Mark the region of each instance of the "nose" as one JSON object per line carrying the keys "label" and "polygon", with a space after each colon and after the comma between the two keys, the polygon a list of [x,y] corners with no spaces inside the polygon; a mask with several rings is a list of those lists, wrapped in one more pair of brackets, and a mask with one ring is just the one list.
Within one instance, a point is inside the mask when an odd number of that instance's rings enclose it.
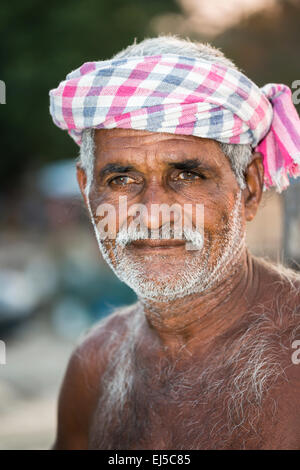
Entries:
{"label": "nose", "polygon": [[144,191],[141,198],[140,203],[142,206],[142,210],[140,214],[141,221],[146,228],[155,231],[163,229],[164,226],[171,227],[179,220],[179,205],[175,203],[168,191],[159,183],[156,181],[150,183]]}

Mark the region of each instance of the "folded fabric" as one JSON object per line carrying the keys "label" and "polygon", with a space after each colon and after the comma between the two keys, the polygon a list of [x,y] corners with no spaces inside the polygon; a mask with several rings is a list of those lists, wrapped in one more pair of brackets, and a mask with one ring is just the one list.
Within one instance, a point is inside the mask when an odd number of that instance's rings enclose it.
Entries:
{"label": "folded fabric", "polygon": [[50,91],[50,110],[54,123],[61,128],[66,130],[79,146],[82,132],[86,128],[125,128],[190,135],[213,139],[223,143],[242,144],[250,144],[257,151],[262,153],[265,172],[265,189],[275,186],[279,192],[289,185],[289,176],[300,177],[300,120],[292,100],[291,90],[284,84],[268,84],[261,88],[239,71],[221,64],[202,59],[181,56],[173,54],[166,54],[154,56],[133,57],[86,63],[68,75],[57,88]]}

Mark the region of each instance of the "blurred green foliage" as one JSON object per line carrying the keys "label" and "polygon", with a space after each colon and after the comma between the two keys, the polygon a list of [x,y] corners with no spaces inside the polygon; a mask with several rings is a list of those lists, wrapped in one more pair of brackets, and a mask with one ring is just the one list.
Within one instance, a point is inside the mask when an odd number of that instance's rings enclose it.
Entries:
{"label": "blurred green foliage", "polygon": [[24,0],[20,1],[1,0],[0,25],[1,48],[0,55],[0,79],[6,82],[6,105],[1,105],[0,114],[2,169],[0,179],[1,190],[8,187],[22,175],[24,168],[37,166],[42,162],[78,155],[78,146],[53,124],[49,112],[49,90],[56,87],[60,81],[64,79],[67,73],[89,60],[104,60],[133,42],[135,37],[140,42],[144,37],[154,35],[148,27],[151,18],[165,12],[178,11],[176,0],[53,0],[49,3],[38,0]]}

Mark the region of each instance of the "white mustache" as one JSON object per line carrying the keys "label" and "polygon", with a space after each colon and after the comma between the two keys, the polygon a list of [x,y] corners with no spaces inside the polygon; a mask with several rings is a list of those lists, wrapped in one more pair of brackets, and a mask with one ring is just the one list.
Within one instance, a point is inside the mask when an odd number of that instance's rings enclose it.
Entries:
{"label": "white mustache", "polygon": [[153,229],[151,230],[146,227],[140,227],[138,230],[136,226],[127,228],[120,229],[116,237],[116,244],[123,248],[127,245],[136,240],[156,239],[161,240],[182,239],[194,246],[189,249],[202,249],[204,242],[204,237],[199,231],[195,229],[193,230],[187,227],[183,227],[181,231],[177,231],[171,228],[167,230],[163,228],[161,229]]}

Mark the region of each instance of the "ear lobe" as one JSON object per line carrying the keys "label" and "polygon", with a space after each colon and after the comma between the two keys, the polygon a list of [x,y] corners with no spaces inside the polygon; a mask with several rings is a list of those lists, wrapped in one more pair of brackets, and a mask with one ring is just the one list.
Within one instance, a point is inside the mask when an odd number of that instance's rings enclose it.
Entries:
{"label": "ear lobe", "polygon": [[86,195],[85,190],[87,182],[87,178],[85,170],[81,167],[80,163],[77,163],[76,166],[76,171],[77,179],[81,193],[83,197],[86,204],[87,204]]}
{"label": "ear lobe", "polygon": [[245,217],[247,221],[251,221],[254,217],[257,211],[259,204],[261,200],[263,189],[264,175],[263,158],[262,154],[258,152],[254,152],[252,156],[252,161],[248,166],[246,171],[245,176],[246,187],[244,191]]}

